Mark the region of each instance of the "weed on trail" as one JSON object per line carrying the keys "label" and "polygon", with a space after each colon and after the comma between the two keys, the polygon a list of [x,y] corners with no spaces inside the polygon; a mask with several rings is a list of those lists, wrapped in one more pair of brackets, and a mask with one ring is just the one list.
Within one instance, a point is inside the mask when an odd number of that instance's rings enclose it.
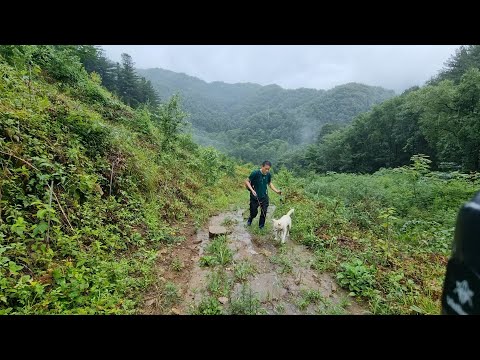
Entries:
{"label": "weed on trail", "polygon": [[220,224],[227,227],[231,227],[235,225],[237,222],[237,221],[229,217],[226,217],[222,223]]}
{"label": "weed on trail", "polygon": [[265,310],[261,308],[261,304],[259,300],[248,285],[242,285],[241,291],[239,295],[232,300],[229,310],[230,314],[239,315],[253,315],[266,314]]}
{"label": "weed on trail", "polygon": [[286,252],[287,252],[286,247],[282,247],[278,253],[273,255],[270,257],[270,261],[274,264],[278,265],[278,269],[279,273],[284,274],[288,274],[292,273],[293,269],[292,261],[289,257]]}
{"label": "weed on trail", "polygon": [[184,268],[184,263],[177,257],[175,257],[172,261],[171,266],[174,271],[179,272]]}
{"label": "weed on trail", "polygon": [[207,288],[209,292],[213,295],[217,297],[228,297],[233,286],[233,280],[229,278],[225,270],[220,268],[211,272],[208,276],[208,283]]}
{"label": "weed on trail", "polygon": [[220,315],[223,313],[222,306],[218,299],[213,296],[209,295],[210,296],[203,297],[199,305],[192,310],[191,314],[194,315]]}
{"label": "weed on trail", "polygon": [[228,246],[228,242],[227,237],[223,235],[215,238],[209,243],[205,250],[205,255],[200,260],[201,265],[204,266],[227,265],[231,263],[233,259],[233,254],[232,250]]}
{"label": "weed on trail", "polygon": [[239,281],[243,282],[247,280],[249,276],[255,274],[256,270],[254,265],[247,259],[246,259],[239,262],[234,265],[234,275],[236,280]]}

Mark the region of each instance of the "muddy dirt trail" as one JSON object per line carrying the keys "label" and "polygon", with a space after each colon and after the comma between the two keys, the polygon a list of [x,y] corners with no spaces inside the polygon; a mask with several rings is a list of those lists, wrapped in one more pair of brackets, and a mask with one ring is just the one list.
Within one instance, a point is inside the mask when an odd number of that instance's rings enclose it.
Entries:
{"label": "muddy dirt trail", "polygon": [[[365,308],[358,304],[343,290],[336,283],[332,275],[313,270],[313,254],[305,247],[289,239],[283,246],[275,241],[272,234],[267,230],[261,233],[255,229],[247,228],[244,216],[248,216],[244,208],[236,207],[211,218],[208,225],[195,233],[186,231],[186,241],[169,249],[160,251],[157,269],[158,284],[145,298],[145,303],[141,313],[146,314],[285,314],[289,315],[314,314],[370,314]],[[212,242],[216,241],[220,245],[219,239],[209,238],[209,229],[213,226],[222,226],[228,231],[222,242],[230,249],[230,257],[224,253],[229,252],[219,245],[217,250],[223,264],[208,264],[208,259],[212,259]],[[272,205],[268,208],[267,223],[271,219],[276,207]],[[258,227],[258,220],[253,222],[252,227]]]}

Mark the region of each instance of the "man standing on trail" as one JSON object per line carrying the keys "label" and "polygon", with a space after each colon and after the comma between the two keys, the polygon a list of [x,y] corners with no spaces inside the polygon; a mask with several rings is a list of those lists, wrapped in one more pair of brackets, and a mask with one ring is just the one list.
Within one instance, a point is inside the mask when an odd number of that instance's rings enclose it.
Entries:
{"label": "man standing on trail", "polygon": [[270,161],[264,161],[261,168],[253,171],[245,181],[246,186],[250,192],[250,217],[248,218],[247,225],[251,225],[252,221],[258,214],[258,208],[260,205],[261,213],[259,223],[259,228],[262,229],[265,224],[265,219],[269,202],[267,185],[275,192],[281,196],[282,192],[276,188],[271,182],[272,176],[270,173],[271,163]]}

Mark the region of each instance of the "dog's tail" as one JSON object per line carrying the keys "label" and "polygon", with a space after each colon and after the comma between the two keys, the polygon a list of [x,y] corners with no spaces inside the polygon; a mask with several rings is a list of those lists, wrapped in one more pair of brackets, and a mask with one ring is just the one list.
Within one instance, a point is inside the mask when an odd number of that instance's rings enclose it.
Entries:
{"label": "dog's tail", "polygon": [[289,217],[294,211],[293,207],[292,210],[291,208],[287,214]]}

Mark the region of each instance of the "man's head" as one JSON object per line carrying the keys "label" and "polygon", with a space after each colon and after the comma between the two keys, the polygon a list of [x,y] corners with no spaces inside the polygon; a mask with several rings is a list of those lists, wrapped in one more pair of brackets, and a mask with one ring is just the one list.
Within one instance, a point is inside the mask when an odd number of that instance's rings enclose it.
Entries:
{"label": "man's head", "polygon": [[268,173],[270,170],[271,166],[271,162],[267,160],[262,163],[262,165],[261,170],[264,175]]}

